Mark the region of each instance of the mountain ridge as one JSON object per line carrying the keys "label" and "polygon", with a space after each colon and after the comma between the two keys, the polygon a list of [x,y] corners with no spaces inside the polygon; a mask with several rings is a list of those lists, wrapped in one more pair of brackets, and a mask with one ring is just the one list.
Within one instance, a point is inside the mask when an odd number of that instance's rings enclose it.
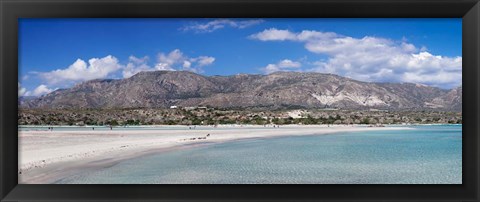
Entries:
{"label": "mountain ridge", "polygon": [[228,76],[206,76],[187,71],[153,71],[151,72],[140,72],[131,77],[124,79],[99,79],[87,81],[76,85],[71,88],[58,90],[34,99],[23,100],[20,104],[21,108],[81,109],[86,108],[92,109],[115,108],[167,108],[174,105],[179,106],[208,106],[225,108],[244,107],[255,107],[278,108],[286,107],[311,108],[369,109],[406,110],[434,110],[461,111],[462,87],[447,90],[419,84],[407,83],[388,83],[364,82],[332,74],[328,74],[308,72],[276,72],[268,75],[252,74],[240,74]]}

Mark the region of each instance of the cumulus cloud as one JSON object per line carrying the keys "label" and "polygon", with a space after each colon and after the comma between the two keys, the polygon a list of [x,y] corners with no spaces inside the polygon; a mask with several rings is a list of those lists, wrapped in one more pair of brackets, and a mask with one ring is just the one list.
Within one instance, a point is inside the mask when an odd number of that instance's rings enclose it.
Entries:
{"label": "cumulus cloud", "polygon": [[55,90],[57,89],[51,89],[46,86],[47,85],[42,84],[40,85],[36,88],[33,91],[31,95],[36,96],[40,96],[46,94],[47,94],[54,91]]}
{"label": "cumulus cloud", "polygon": [[183,54],[179,49],[176,49],[167,54],[163,53],[159,53],[158,56],[158,62],[155,66],[156,69],[159,70],[176,70],[172,67],[175,65],[182,63],[186,60]]}
{"label": "cumulus cloud", "polygon": [[286,71],[297,70],[301,67],[301,63],[299,62],[294,61],[286,59],[283,60],[278,62],[279,63],[273,64],[269,64],[261,70],[267,74],[268,74],[279,71]]}
{"label": "cumulus cloud", "polygon": [[[140,72],[146,71],[167,70],[173,71],[178,70],[184,70],[202,73],[203,72],[202,67],[214,64],[215,58],[210,56],[188,57],[178,49],[176,49],[168,53],[159,53],[156,61],[151,65],[149,63],[150,58],[147,56],[142,57],[130,56],[126,65],[120,63],[116,57],[109,55],[103,58],[93,58],[87,61],[88,63],[81,59],[77,59],[73,64],[63,69],[59,69],[47,72],[30,72],[30,74],[37,75],[45,82],[50,85],[57,86],[68,86],[76,83],[94,79],[111,78],[119,75],[120,73],[123,78],[128,78]],[[25,89],[21,88],[19,83],[19,95],[25,95],[29,92]],[[45,90],[46,85],[39,88]],[[30,92],[30,96],[35,93]]]}
{"label": "cumulus cloud", "polygon": [[130,55],[128,64],[125,67],[122,72],[123,78],[128,78],[140,72],[145,71],[154,71],[155,69],[151,67],[147,64],[149,59],[148,55],[142,58],[138,58],[134,56],[131,56]]}
{"label": "cumulus cloud", "polygon": [[305,30],[300,32],[292,32],[288,30],[280,30],[273,28],[249,36],[248,38],[263,41],[292,41],[303,43],[305,48],[310,52],[328,56],[326,60],[317,61],[309,71],[332,73],[364,81],[391,82],[410,82],[419,83],[446,88],[451,88],[461,85],[462,59],[460,56],[456,57],[450,57],[435,55],[427,51],[425,47],[418,48],[414,45],[409,43],[404,40],[400,41],[377,37],[366,36],[362,38],[356,38],[347,36],[343,36],[332,32],[322,32],[309,30]]}
{"label": "cumulus cloud", "polygon": [[119,63],[118,59],[110,55],[103,58],[91,58],[88,63],[81,59],[77,59],[73,64],[68,67],[64,69],[58,69],[53,71],[47,72],[38,73],[44,80],[50,84],[57,84],[67,82],[74,82],[85,81],[94,79],[105,78],[111,74],[119,70],[124,67]]}
{"label": "cumulus cloud", "polygon": [[203,72],[202,67],[210,65],[214,63],[215,58],[210,56],[201,56],[193,58],[186,56],[183,52],[178,49],[176,49],[167,54],[165,53],[158,53],[158,62],[155,66],[155,70],[170,70],[168,71],[183,70],[190,71],[199,73]]}
{"label": "cumulus cloud", "polygon": [[296,35],[293,33],[287,30],[280,30],[273,28],[269,29],[268,29],[256,34],[250,35],[249,39],[250,38],[253,39],[257,39],[263,41],[272,41],[277,40],[281,41],[288,40],[296,40]]}
{"label": "cumulus cloud", "polygon": [[205,56],[201,56],[197,58],[192,58],[191,61],[193,62],[197,62],[198,66],[200,67],[207,66],[213,64],[213,63],[215,60],[215,58],[213,57]]}
{"label": "cumulus cloud", "polygon": [[283,41],[287,40],[298,41],[303,41],[308,40],[315,39],[319,40],[320,39],[332,38],[338,36],[336,33],[330,32],[321,32],[306,30],[299,33],[294,33],[288,30],[281,30],[274,28],[270,28],[258,33],[249,36],[250,39],[255,39],[263,41]]}
{"label": "cumulus cloud", "polygon": [[27,96],[25,95],[27,92],[26,88],[22,87],[20,83],[18,83],[18,94],[19,98],[21,96]]}
{"label": "cumulus cloud", "polygon": [[47,87],[46,85],[42,84],[37,87],[32,91],[27,91],[27,89],[22,87],[20,83],[18,83],[18,95],[19,97],[26,96],[41,96],[52,92],[58,89],[59,88],[52,89]]}
{"label": "cumulus cloud", "polygon": [[255,25],[259,24],[263,22],[264,21],[259,19],[251,20],[241,20],[221,19],[217,19],[204,23],[197,23],[190,25],[182,27],[181,30],[186,31],[193,31],[197,33],[206,33],[213,32],[213,31],[227,27],[229,27],[241,29]]}
{"label": "cumulus cloud", "polygon": [[183,64],[183,68],[186,68],[187,69],[191,67],[192,63],[189,61],[184,61]]}

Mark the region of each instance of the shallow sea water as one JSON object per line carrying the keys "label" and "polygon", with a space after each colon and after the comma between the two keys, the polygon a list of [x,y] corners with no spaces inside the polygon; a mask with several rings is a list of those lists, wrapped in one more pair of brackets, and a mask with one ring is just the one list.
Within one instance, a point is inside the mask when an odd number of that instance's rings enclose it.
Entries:
{"label": "shallow sea water", "polygon": [[317,135],[241,140],[223,143],[205,145],[182,150],[178,150],[148,155],[120,162],[110,167],[86,171],[55,182],[61,184],[192,184],[269,184],[273,183],[288,184],[442,184],[462,184],[462,132],[461,125],[435,125],[433,126],[411,126],[413,130],[379,131],[339,133],[327,135]]}

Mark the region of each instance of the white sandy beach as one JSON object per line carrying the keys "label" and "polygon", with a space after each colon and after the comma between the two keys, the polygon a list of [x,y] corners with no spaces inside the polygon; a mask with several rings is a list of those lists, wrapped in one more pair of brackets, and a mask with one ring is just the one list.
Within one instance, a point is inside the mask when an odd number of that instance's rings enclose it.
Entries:
{"label": "white sandy beach", "polygon": [[[72,131],[65,130],[41,131],[19,131],[19,183],[51,183],[59,178],[77,170],[93,167],[115,162],[151,152],[157,152],[191,146],[197,143],[212,143],[250,138],[263,138],[281,136],[319,135],[343,132],[385,130],[400,130],[409,129],[405,127],[374,127],[338,125],[330,126],[307,126],[289,125],[278,128],[259,126],[220,126],[216,128],[209,126],[197,126],[196,129],[191,129],[187,126],[168,126],[168,129],[162,129],[162,126],[146,130],[138,129],[123,130],[116,128],[112,130]],[[207,137],[199,140],[198,137]]]}

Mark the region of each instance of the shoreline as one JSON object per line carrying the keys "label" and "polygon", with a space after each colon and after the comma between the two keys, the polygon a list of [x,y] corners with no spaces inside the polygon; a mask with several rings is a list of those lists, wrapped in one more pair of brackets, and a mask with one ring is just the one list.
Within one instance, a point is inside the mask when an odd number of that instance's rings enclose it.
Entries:
{"label": "shoreline", "polygon": [[[287,127],[292,126],[297,127],[320,126],[318,127],[339,126],[348,126],[365,127],[378,125],[382,125],[386,127],[411,126],[426,126],[459,125],[463,125],[460,123],[401,123],[397,124],[309,124],[305,125],[299,124],[283,124],[278,126]],[[109,128],[109,125],[18,125],[18,129],[39,128],[46,128],[50,127],[67,129],[70,128],[80,128],[91,129],[92,127],[99,128]],[[212,125],[118,125],[113,127],[114,129],[131,128],[177,128],[194,127],[192,126],[211,128],[214,126]],[[231,127],[263,127],[264,125],[267,127],[272,127],[277,124],[224,124],[220,124],[216,126],[220,128]]]}
{"label": "shoreline", "polygon": [[69,131],[62,130],[58,131],[19,131],[19,183],[30,184],[37,184],[54,183],[66,176],[86,170],[104,168],[125,160],[147,155],[189,148],[238,140],[279,137],[314,135],[321,135],[348,132],[412,129],[404,126],[395,126],[375,127],[344,125],[290,125],[277,128],[258,126],[241,127],[237,126],[223,126],[215,128],[208,126],[197,127],[196,129],[190,129],[186,126],[178,126],[174,129],[127,130]]}

